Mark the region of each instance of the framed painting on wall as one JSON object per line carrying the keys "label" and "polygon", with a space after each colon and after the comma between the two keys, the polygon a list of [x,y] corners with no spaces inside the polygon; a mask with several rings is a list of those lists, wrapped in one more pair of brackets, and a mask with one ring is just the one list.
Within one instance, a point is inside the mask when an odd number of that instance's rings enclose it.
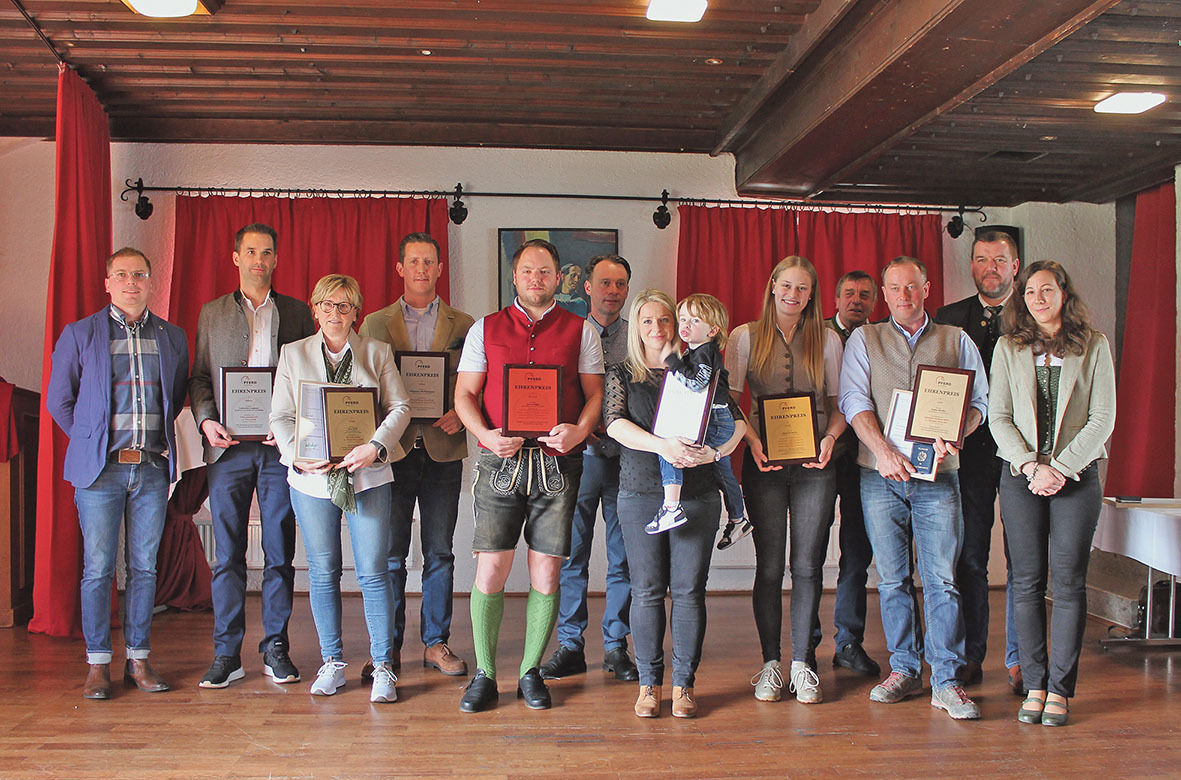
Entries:
{"label": "framed painting on wall", "polygon": [[558,251],[562,276],[555,298],[559,305],[581,317],[586,317],[589,311],[589,299],[585,292],[586,266],[594,256],[618,253],[618,233],[617,229],[523,228],[502,228],[498,230],[499,274],[499,307],[504,308],[513,301],[516,293],[512,281],[512,257],[518,247],[526,241],[539,238],[551,242]]}

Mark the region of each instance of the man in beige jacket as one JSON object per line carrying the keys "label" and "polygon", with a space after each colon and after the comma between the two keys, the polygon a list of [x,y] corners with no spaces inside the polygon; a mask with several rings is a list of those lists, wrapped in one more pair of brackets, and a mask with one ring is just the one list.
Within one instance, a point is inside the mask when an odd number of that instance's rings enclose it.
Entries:
{"label": "man in beige jacket", "polygon": [[[447,647],[451,623],[454,564],[453,539],[457,518],[463,459],[467,454],[466,432],[451,404],[458,360],[472,317],[443,303],[435,291],[443,268],[438,244],[428,233],[411,233],[401,240],[396,270],[404,281],[404,294],[396,302],[365,317],[358,333],[388,343],[398,352],[447,352],[450,357],[445,414],[434,420],[415,419],[407,428],[400,443],[407,456],[392,464],[394,479],[391,519],[394,539],[388,562],[394,591],[394,671],[400,667],[400,651],[404,635],[406,566],[416,501],[419,509],[420,540],[423,557],[420,633],[424,646],[423,666],[454,676],[466,675],[467,665]],[[363,680],[372,669],[368,664],[362,671]]]}

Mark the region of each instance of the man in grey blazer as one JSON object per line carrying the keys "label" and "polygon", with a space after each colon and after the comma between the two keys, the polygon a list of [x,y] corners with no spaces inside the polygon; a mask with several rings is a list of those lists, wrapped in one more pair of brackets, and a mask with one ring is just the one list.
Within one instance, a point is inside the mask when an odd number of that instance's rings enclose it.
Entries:
{"label": "man in grey blazer", "polygon": [[287,482],[287,473],[270,433],[264,441],[238,441],[222,424],[222,367],[275,367],[282,345],[313,335],[316,327],[306,302],[273,291],[271,281],[277,262],[277,235],[272,227],[256,223],[245,226],[234,237],[233,263],[239,268],[240,288],[203,305],[199,316],[194,363],[188,388],[195,421],[202,432],[216,551],[212,582],[214,609],[214,660],[199,685],[204,688],[222,688],[244,676],[240,657],[245,628],[246,555],[251,497],[257,492],[264,559],[262,586],[263,637],[258,648],[263,655],[264,673],[277,683],[298,682],[301,676],[289,657],[288,624],[293,604],[295,523]]}
{"label": "man in grey blazer", "polygon": [[[406,559],[409,551],[416,502],[419,508],[419,534],[423,557],[420,636],[424,646],[423,666],[455,677],[467,674],[467,663],[449,649],[454,567],[453,540],[457,519],[463,460],[467,454],[466,432],[453,408],[436,420],[411,422],[399,442],[406,455],[392,464],[394,478],[392,508],[393,543],[388,560],[394,595],[393,671],[398,671],[405,624]],[[401,239],[396,270],[404,282],[404,295],[390,305],[365,317],[359,330],[360,335],[388,342],[396,352],[418,351],[450,353],[447,407],[451,405],[458,361],[472,317],[443,303],[436,291],[442,268],[438,242],[427,233],[412,233]],[[362,680],[373,672],[368,663],[362,672]]]}

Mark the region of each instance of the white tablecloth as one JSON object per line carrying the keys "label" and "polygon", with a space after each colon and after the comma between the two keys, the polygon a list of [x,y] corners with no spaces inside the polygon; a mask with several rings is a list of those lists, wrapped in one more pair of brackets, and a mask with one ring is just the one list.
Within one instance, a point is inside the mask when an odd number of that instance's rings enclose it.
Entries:
{"label": "white tablecloth", "polygon": [[1181,502],[1176,499],[1145,499],[1140,502],[1121,503],[1105,497],[1093,543],[1095,548],[1133,558],[1157,570],[1181,577]]}

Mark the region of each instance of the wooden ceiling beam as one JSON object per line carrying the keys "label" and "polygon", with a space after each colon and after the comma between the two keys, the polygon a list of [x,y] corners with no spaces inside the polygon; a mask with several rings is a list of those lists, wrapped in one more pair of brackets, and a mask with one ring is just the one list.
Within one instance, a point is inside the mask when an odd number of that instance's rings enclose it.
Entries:
{"label": "wooden ceiling beam", "polygon": [[773,110],[762,113],[749,139],[735,151],[737,187],[742,194],[771,193],[801,196],[825,190],[831,182],[840,181],[931,120],[952,109],[1010,73],[1113,4],[1117,0],[1044,0],[1033,5],[1023,0],[913,0],[904,4],[881,1],[853,23],[839,28],[840,38],[826,43],[825,52],[797,72]]}

